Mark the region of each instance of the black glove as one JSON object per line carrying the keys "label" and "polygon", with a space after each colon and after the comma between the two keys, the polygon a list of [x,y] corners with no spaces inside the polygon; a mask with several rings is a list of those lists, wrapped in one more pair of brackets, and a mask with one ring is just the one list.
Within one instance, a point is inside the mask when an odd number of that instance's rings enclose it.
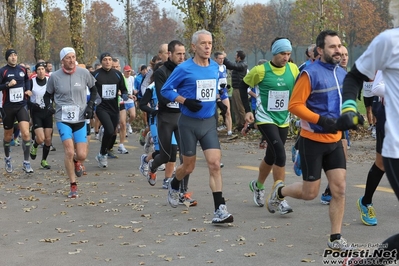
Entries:
{"label": "black glove", "polygon": [[364,123],[364,119],[362,115],[358,112],[357,113],[353,111],[347,111],[349,112],[342,113],[342,114],[338,119],[336,123],[337,129],[344,131],[349,129],[353,129],[355,130],[357,129],[357,125],[359,124],[363,125]]}
{"label": "black glove", "polygon": [[29,107],[30,109],[34,111],[38,111],[43,110],[38,103],[36,103],[30,102]]}
{"label": "black glove", "polygon": [[90,101],[89,101],[86,107],[84,114],[85,119],[91,119],[93,116],[93,112],[94,102]]}
{"label": "black glove", "polygon": [[321,126],[326,132],[335,134],[336,132],[337,134],[337,129],[336,122],[334,119],[325,117],[324,116],[320,116],[319,121],[318,119],[317,125]]}
{"label": "black glove", "polygon": [[184,102],[184,104],[189,110],[193,112],[197,112],[201,110],[202,108],[202,106],[201,101],[194,99],[189,99],[187,98]]}
{"label": "black glove", "polygon": [[158,110],[155,110],[151,111],[152,118],[153,117],[154,117],[158,114]]}
{"label": "black glove", "polygon": [[221,114],[223,117],[226,113],[228,108],[227,107],[222,101],[217,101],[217,105],[218,107],[221,111],[220,115]]}
{"label": "black glove", "polygon": [[49,115],[51,115],[55,114],[55,109],[54,109],[52,104],[51,104],[46,107],[46,108]]}
{"label": "black glove", "polygon": [[231,86],[229,84],[225,87],[229,90],[230,90]]}
{"label": "black glove", "polygon": [[225,85],[227,84],[224,83],[220,84],[221,89],[222,88],[225,88],[227,86]]}

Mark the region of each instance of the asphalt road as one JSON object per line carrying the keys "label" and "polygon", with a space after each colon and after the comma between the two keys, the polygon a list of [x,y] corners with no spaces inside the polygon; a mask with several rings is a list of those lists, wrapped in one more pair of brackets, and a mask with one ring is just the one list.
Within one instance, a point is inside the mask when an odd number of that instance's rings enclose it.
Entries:
{"label": "asphalt road", "polygon": [[[118,159],[108,159],[109,167],[101,170],[94,159],[101,144],[93,139],[90,144],[90,153],[85,164],[89,175],[78,178],[79,199],[68,199],[69,183],[64,170],[63,151],[59,137],[55,133],[53,142],[58,151],[50,152],[49,161],[51,170],[40,169],[41,150],[38,151],[38,158],[31,163],[35,173],[28,175],[22,172],[22,147],[13,147],[11,153],[15,170],[11,175],[5,173],[4,164],[0,165],[0,170],[3,174],[0,179],[0,238],[1,265],[188,265],[304,265],[308,263],[315,265],[323,265],[322,255],[326,248],[330,227],[327,206],[320,204],[319,198],[309,201],[287,199],[294,212],[284,216],[269,213],[267,209],[255,206],[248,182],[257,177],[257,168],[265,151],[258,148],[258,142],[241,138],[230,142],[222,140],[223,162],[225,166],[222,170],[224,185],[223,193],[230,213],[234,215],[234,224],[215,226],[210,223],[213,216],[213,200],[208,184],[208,173],[202,153],[199,147],[197,165],[190,179],[189,189],[198,201],[198,206],[189,208],[183,205],[172,209],[166,202],[167,191],[161,188],[164,172],[158,172],[158,183],[152,188],[138,170],[140,156],[144,151],[139,144],[137,134],[129,135],[126,146],[130,154],[120,155]],[[348,241],[359,245],[378,244],[389,236],[398,232],[398,202],[385,176],[373,198],[378,220],[378,226],[368,227],[361,223],[355,201],[363,194],[366,177],[374,157],[374,141],[370,138],[361,141],[354,141],[349,152],[347,183],[347,199],[342,234]],[[286,184],[301,180],[293,173],[289,150],[293,141],[288,141],[287,146]],[[266,182],[266,192],[270,192],[273,182],[270,176]],[[322,190],[326,184],[327,178],[323,177]]]}

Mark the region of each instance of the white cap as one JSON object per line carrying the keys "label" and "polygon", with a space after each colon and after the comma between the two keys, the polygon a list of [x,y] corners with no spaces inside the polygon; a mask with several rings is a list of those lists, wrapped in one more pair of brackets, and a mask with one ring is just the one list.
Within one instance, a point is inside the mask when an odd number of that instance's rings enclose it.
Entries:
{"label": "white cap", "polygon": [[72,53],[76,54],[74,49],[70,47],[64,47],[60,52],[60,60],[64,60],[63,59],[68,53]]}

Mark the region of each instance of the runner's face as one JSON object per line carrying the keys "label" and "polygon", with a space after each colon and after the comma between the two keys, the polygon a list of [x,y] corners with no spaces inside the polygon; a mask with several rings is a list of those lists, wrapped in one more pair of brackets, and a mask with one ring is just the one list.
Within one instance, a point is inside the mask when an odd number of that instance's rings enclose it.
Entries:
{"label": "runner's face", "polygon": [[278,67],[284,67],[287,63],[290,58],[291,54],[291,52],[283,52],[273,56],[272,60],[273,64],[274,64]]}
{"label": "runner's face", "polygon": [[112,58],[109,56],[107,56],[103,58],[101,62],[102,67],[103,69],[108,71],[109,70],[112,68]]}
{"label": "runner's face", "polygon": [[41,66],[36,69],[37,77],[40,79],[44,79],[45,75],[46,72],[44,67],[42,66]]}
{"label": "runner's face", "polygon": [[65,69],[69,71],[75,69],[76,65],[76,57],[75,53],[69,53],[62,59],[62,63],[64,68]]}
{"label": "runner's face", "polygon": [[325,63],[337,64],[340,63],[341,59],[341,42],[338,36],[328,36],[328,34],[325,38],[325,44],[324,49],[320,49],[321,51],[321,61]]}
{"label": "runner's face", "polygon": [[348,52],[346,47],[342,46],[341,49],[341,60],[340,65],[345,68],[347,67],[348,61]]}
{"label": "runner's face", "polygon": [[115,62],[112,62],[112,68],[113,68],[119,71],[121,70],[121,67],[119,61]]}
{"label": "runner's face", "polygon": [[219,56],[215,58],[215,60],[219,65],[223,65],[223,62],[225,57],[222,55],[217,55]]}
{"label": "runner's face", "polygon": [[177,65],[185,61],[185,47],[180,45],[176,45],[175,47],[175,51],[172,53],[169,52],[170,56],[170,60]]}
{"label": "runner's face", "polygon": [[209,59],[211,55],[212,47],[212,36],[205,34],[201,34],[199,35],[198,36],[198,40],[196,44],[192,44],[192,48],[195,53],[195,57],[198,57],[202,59]]}
{"label": "runner's face", "polygon": [[10,66],[16,66],[18,57],[17,54],[13,53],[8,57],[7,62]]}

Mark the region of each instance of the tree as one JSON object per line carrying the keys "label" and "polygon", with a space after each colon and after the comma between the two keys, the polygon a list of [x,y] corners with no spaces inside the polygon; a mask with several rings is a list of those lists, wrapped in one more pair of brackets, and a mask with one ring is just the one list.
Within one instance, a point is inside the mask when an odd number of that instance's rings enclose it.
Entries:
{"label": "tree", "polygon": [[52,21],[53,26],[49,29],[47,34],[50,45],[50,56],[46,59],[54,63],[54,67],[57,69],[60,62],[60,57],[59,55],[60,51],[63,47],[72,46],[72,44],[69,30],[67,30],[69,27],[69,19],[66,11],[59,8],[54,8],[49,10],[49,20]]}
{"label": "tree", "polygon": [[126,46],[125,41],[124,32],[119,23],[118,19],[114,16],[112,7],[107,3],[103,1],[93,1],[90,9],[86,14],[84,33],[85,39],[84,38],[85,55],[84,60],[91,64],[97,57],[97,56],[104,52],[108,52],[114,55],[120,54],[121,47],[124,55]]}
{"label": "tree", "polygon": [[[376,15],[376,9],[375,5],[368,0],[341,0],[341,9],[346,11],[340,19],[339,23],[341,32],[342,39],[347,45],[349,54],[352,55],[354,46],[367,44],[380,32],[385,28],[386,24],[382,21],[380,16]],[[350,55],[349,59],[349,63],[352,65],[353,59]]]}
{"label": "tree", "polygon": [[83,17],[82,13],[83,9],[83,4],[81,0],[67,0],[67,4],[69,15],[70,24],[69,22],[69,28],[71,35],[71,41],[76,53],[76,57],[78,62],[84,63],[84,56],[83,31],[82,25]]}
{"label": "tree", "polygon": [[32,0],[29,4],[29,11],[31,11],[31,30],[34,40],[34,55],[35,61],[38,61],[39,59],[48,58],[50,57],[50,45],[47,39],[46,33],[49,31],[48,25],[50,24],[45,22],[48,21],[48,12],[43,13],[43,9],[47,9],[47,3],[42,0]]}
{"label": "tree", "polygon": [[255,65],[258,60],[257,55],[260,51],[265,59],[266,54],[269,49],[271,40],[274,39],[274,29],[272,26],[272,21],[276,19],[276,14],[272,6],[268,5],[260,4],[253,4],[249,5],[247,4],[242,7],[241,24],[240,22],[241,33],[239,36],[240,43],[243,48],[252,52],[255,56]]}
{"label": "tree", "polygon": [[172,5],[176,6],[178,10],[184,14],[183,22],[185,26],[184,37],[188,44],[191,43],[191,37],[193,33],[201,29],[205,29],[211,32],[213,36],[213,46],[215,50],[223,50],[224,36],[222,29],[222,25],[229,15],[234,12],[233,6],[229,0],[172,0]]}

